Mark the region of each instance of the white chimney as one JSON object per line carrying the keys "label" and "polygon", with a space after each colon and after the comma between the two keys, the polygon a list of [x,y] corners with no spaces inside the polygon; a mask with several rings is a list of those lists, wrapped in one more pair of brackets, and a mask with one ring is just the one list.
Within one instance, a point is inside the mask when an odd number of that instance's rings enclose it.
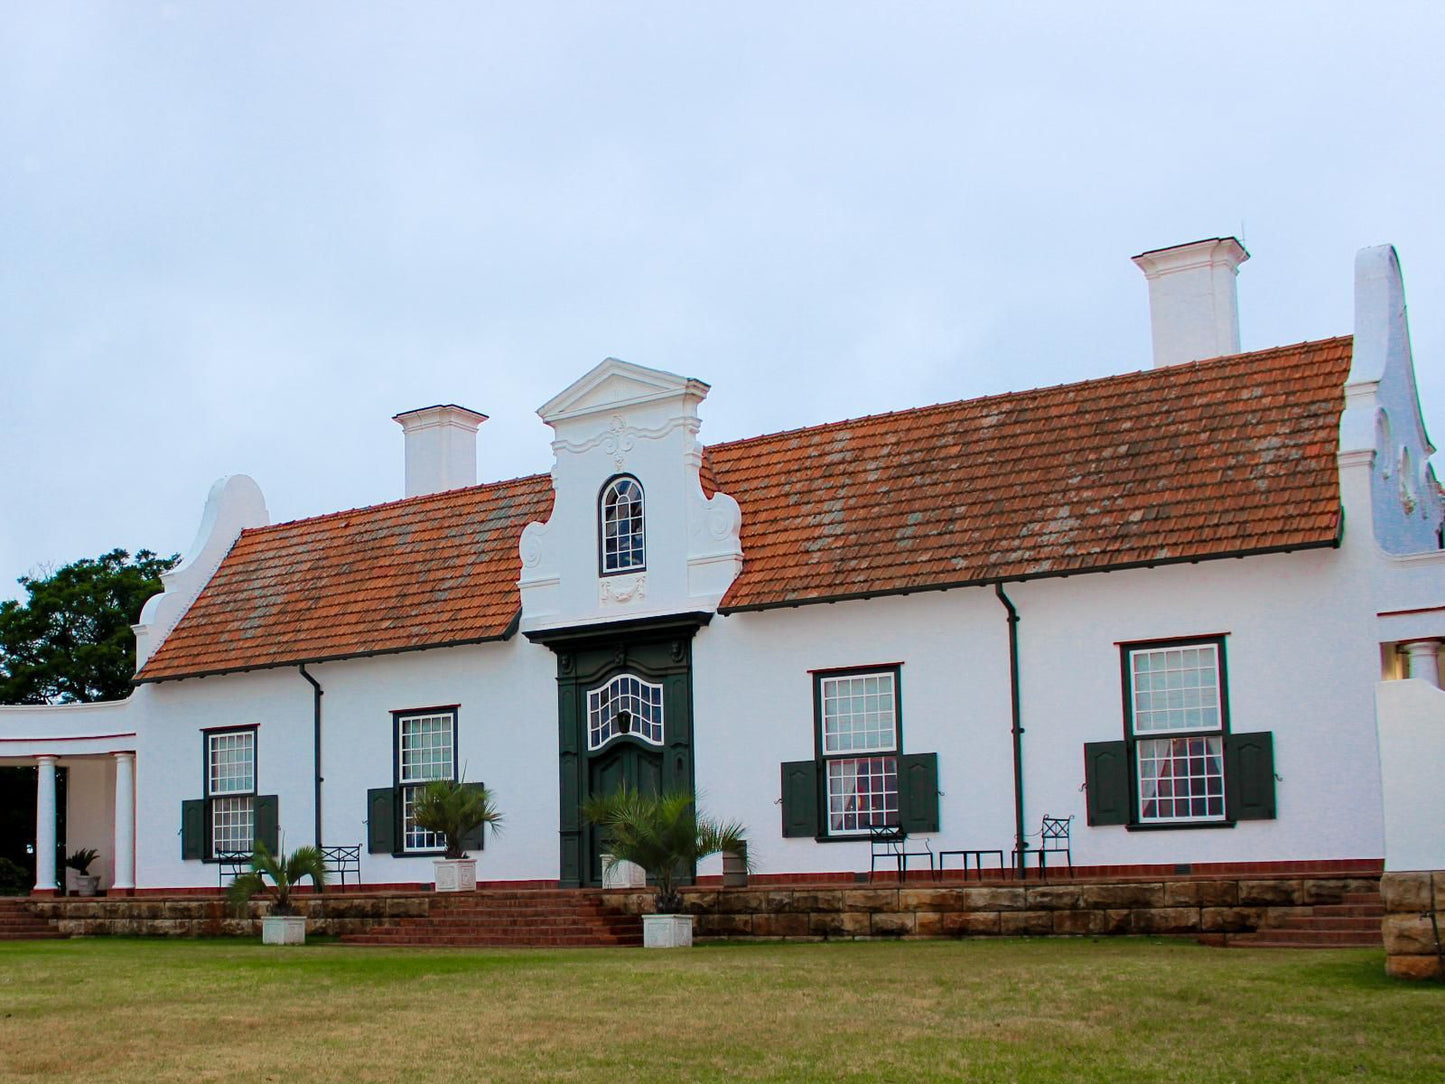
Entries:
{"label": "white chimney", "polygon": [[1148,279],[1155,368],[1241,352],[1237,295],[1237,269],[1250,256],[1237,239],[1231,237],[1210,239],[1143,253],[1132,258]]}
{"label": "white chimney", "polygon": [[414,497],[474,485],[477,477],[476,432],[487,416],[453,404],[445,404],[399,413],[393,419],[403,427],[405,443],[405,496]]}

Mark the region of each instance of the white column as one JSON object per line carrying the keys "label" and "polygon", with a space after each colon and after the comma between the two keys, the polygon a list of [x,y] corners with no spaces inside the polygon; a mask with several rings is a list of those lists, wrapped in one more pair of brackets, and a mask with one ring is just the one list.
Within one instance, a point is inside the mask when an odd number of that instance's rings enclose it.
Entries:
{"label": "white column", "polygon": [[1424,680],[1436,687],[1440,686],[1438,655],[1440,644],[1439,639],[1410,640],[1402,644],[1407,656],[1407,678]]}
{"label": "white column", "polygon": [[113,845],[114,865],[113,889],[134,889],[135,846],[134,823],[134,803],[135,787],[134,764],[135,754],[131,752],[118,752],[113,754],[115,761],[115,772],[114,841]]}
{"label": "white column", "polygon": [[57,757],[49,755],[36,756],[38,772],[36,827],[36,878],[35,891],[54,891],[56,887],[56,767]]}

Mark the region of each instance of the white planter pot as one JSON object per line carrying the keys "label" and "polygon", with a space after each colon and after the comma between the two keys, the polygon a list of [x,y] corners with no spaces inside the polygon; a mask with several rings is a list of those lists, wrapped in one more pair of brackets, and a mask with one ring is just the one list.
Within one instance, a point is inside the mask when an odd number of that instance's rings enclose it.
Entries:
{"label": "white planter pot", "polygon": [[646,874],[644,869],[633,862],[621,861],[611,864],[612,856],[604,853],[601,857],[603,876],[603,887],[607,889],[646,888]]}
{"label": "white planter pot", "polygon": [[100,879],[99,875],[76,875],[76,890],[78,895],[82,897],[94,897],[97,893]]}
{"label": "white planter pot", "polygon": [[476,887],[476,859],[449,860],[442,859],[433,861],[435,889],[438,892],[453,892],[474,891]]}
{"label": "white planter pot", "polygon": [[269,915],[261,919],[263,944],[286,945],[299,945],[305,943],[306,917],[299,915]]}
{"label": "white planter pot", "polygon": [[677,914],[642,915],[645,948],[672,948],[691,947],[693,943],[693,916]]}

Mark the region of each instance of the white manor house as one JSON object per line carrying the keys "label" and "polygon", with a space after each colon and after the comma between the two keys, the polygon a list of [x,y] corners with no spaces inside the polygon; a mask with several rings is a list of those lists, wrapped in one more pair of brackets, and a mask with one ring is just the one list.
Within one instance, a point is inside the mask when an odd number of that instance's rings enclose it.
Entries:
{"label": "white manor house", "polygon": [[622,785],[695,790],[711,813],[743,821],[758,875],[844,878],[870,867],[870,827],[895,824],[933,848],[1014,848],[1036,836],[1043,815],[1072,820],[1072,864],[1099,872],[1374,868],[1411,858],[1445,818],[1390,818],[1393,779],[1435,793],[1445,721],[1438,657],[1445,634],[1445,512],[1417,397],[1399,265],[1388,245],[1358,253],[1353,334],[1241,354],[1234,283],[1244,248],[1228,237],[1141,254],[1153,319],[1154,367],[1069,385],[925,407],[718,444],[700,439],[705,382],[608,358],[541,407],[556,458],[550,474],[477,484],[475,434],[485,416],[452,404],[404,412],[405,499],[274,525],[256,483],[236,474],[212,487],[195,543],[136,624],[136,689],[121,703],[0,708],[0,764],[35,771],[36,892],[55,891],[64,848],[97,847],[104,891],[215,889],[218,855],[269,844],[359,845],[362,885],[429,884],[439,842],[409,817],[415,788],[435,777],[482,781],[495,791],[508,825],[478,853],[482,881],[585,887],[601,883],[598,841],[578,813],[587,796]]}

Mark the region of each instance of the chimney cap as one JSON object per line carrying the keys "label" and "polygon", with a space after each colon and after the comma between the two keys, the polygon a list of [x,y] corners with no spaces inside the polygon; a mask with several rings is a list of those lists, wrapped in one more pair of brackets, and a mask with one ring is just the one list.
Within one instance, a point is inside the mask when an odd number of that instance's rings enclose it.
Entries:
{"label": "chimney cap", "polygon": [[1213,259],[1231,263],[1236,267],[1249,259],[1250,255],[1238,238],[1231,236],[1202,239],[1187,243],[1150,250],[1140,253],[1130,258],[1147,271],[1151,268],[1144,268],[1144,262],[1161,270],[1170,269],[1159,265],[1170,264],[1185,265],[1195,260],[1205,261]]}
{"label": "chimney cap", "polygon": [[433,422],[450,422],[454,424],[470,425],[474,431],[482,423],[488,420],[488,416],[456,404],[437,404],[431,406],[404,411],[391,418],[406,428]]}

